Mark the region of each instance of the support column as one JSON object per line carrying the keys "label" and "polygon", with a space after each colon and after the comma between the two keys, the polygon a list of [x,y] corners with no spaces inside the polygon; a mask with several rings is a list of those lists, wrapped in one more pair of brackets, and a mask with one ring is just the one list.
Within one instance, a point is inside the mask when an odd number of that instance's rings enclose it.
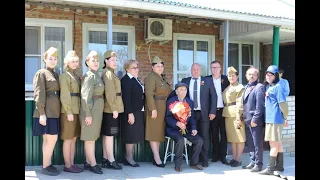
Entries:
{"label": "support column", "polygon": [[112,50],[112,39],[113,41],[112,32],[113,34],[112,29],[112,9],[110,6],[108,9],[108,20],[107,25],[108,23],[107,36],[107,50]]}
{"label": "support column", "polygon": [[224,38],[224,60],[223,65],[224,63],[224,68],[223,70],[224,74],[227,74],[228,64],[228,52],[229,52],[228,48],[229,40],[229,20],[226,20],[225,22],[225,26],[224,31],[225,29]]}
{"label": "support column", "polygon": [[274,26],[273,29],[273,49],[272,64],[276,66],[279,66],[279,44],[280,36],[279,31],[280,27],[278,27]]}

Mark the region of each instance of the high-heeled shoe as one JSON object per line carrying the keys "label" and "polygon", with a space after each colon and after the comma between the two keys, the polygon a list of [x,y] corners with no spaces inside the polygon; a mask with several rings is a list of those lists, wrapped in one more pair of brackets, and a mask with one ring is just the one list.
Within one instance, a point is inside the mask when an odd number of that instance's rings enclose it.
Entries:
{"label": "high-heeled shoe", "polygon": [[164,168],[165,166],[165,165],[162,161],[161,164],[157,164],[155,160],[154,161],[153,159],[152,164],[158,167],[160,167]]}
{"label": "high-heeled shoe", "polygon": [[135,167],[140,167],[140,165],[136,163],[134,164],[129,163],[127,159],[125,157],[124,159],[124,165]]}
{"label": "high-heeled shoe", "polygon": [[119,165],[118,165],[116,161],[111,162],[107,159],[103,158],[101,162],[102,166],[102,168],[110,168],[118,170],[122,169],[123,168]]}

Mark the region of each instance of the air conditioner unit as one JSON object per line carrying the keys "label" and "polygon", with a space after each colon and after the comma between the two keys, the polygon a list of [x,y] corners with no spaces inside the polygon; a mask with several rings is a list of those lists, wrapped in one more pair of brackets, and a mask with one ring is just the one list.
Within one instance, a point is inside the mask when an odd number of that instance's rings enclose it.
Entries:
{"label": "air conditioner unit", "polygon": [[148,41],[153,41],[151,40],[160,41],[168,41],[172,40],[172,21],[173,20],[169,19],[150,18],[149,18],[145,20],[144,35],[145,40]]}

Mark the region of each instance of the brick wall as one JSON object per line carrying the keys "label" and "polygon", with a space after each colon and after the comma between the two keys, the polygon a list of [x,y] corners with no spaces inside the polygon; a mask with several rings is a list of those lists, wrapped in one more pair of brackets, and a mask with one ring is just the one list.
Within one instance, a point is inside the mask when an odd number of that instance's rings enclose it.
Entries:
{"label": "brick wall", "polygon": [[[149,72],[151,72],[151,64],[148,55],[148,46],[144,40],[144,16],[139,16],[138,18],[131,16],[126,17],[118,13],[114,9],[113,18],[113,25],[124,25],[135,26],[136,34],[136,45],[141,46],[140,50],[136,50],[136,60],[138,60],[140,64],[140,70],[139,77],[142,81]],[[189,24],[185,21],[181,20],[179,23],[173,22],[172,28],[174,33],[202,34],[203,35],[215,35],[215,59],[219,61],[223,64],[223,41],[218,40],[219,26],[211,24],[207,25],[203,23],[197,24],[194,21]],[[94,14],[90,15],[88,10],[82,10],[81,12],[77,11],[75,18],[75,50],[80,58],[87,55],[82,55],[82,23],[106,23],[108,17],[106,12],[94,11]],[[59,8],[41,7],[39,10],[36,5],[31,5],[25,7],[25,17],[28,18],[56,19],[65,20],[73,20],[74,16],[73,10],[67,11]],[[171,85],[173,82],[173,41],[171,41],[163,45],[158,45],[158,43],[154,43],[151,45],[150,54],[151,59],[155,56],[159,56],[165,62],[165,68],[164,72],[166,75],[167,80]]]}
{"label": "brick wall", "polygon": [[288,121],[288,127],[284,127],[282,132],[283,136],[283,140],[282,141],[285,155],[295,156],[295,96],[289,96],[288,98],[287,96],[287,101],[289,108],[289,115],[287,119]]}

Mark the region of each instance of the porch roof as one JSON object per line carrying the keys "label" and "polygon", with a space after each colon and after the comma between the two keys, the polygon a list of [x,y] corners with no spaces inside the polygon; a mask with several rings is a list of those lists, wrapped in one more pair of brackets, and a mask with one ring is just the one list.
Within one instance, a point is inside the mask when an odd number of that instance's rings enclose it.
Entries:
{"label": "porch roof", "polygon": [[267,24],[275,26],[280,26],[285,28],[294,29],[295,23],[295,9],[294,0],[210,0],[210,4],[205,0],[176,0],[172,1],[168,0],[43,0],[39,1],[35,0],[30,0],[44,3],[48,2],[58,4],[63,4],[75,6],[92,7],[99,7],[103,8],[112,7],[120,9],[137,10],[151,12],[163,13],[173,15],[187,16],[190,18],[204,18],[221,20],[242,21],[256,23]]}

